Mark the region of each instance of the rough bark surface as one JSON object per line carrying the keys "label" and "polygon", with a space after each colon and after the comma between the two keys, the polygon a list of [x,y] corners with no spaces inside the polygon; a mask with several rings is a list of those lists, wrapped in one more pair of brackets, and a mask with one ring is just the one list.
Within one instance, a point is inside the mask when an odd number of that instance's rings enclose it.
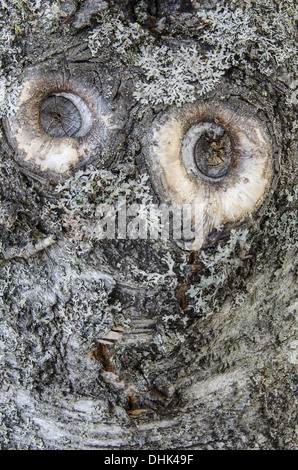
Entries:
{"label": "rough bark surface", "polygon": [[[0,349],[1,378],[0,397],[0,446],[4,449],[297,449],[298,345],[296,299],[296,233],[297,191],[295,187],[295,159],[297,152],[297,99],[294,95],[297,70],[289,58],[282,59],[283,46],[273,34],[275,19],[284,7],[283,24],[294,44],[297,24],[290,1],[281,7],[272,1],[252,2],[248,14],[271,19],[250,41],[235,35],[235,56],[228,48],[221,50],[212,35],[223,29],[220,25],[212,29],[210,17],[215,10],[225,26],[236,24],[248,2],[166,1],[79,1],[41,2],[28,0],[1,6],[3,25],[10,24],[11,38],[1,50],[3,75],[7,90],[2,112],[3,122],[16,101],[18,85],[29,69],[31,74],[63,73],[65,82],[81,82],[107,101],[116,131],[111,127],[104,148],[81,166],[58,178],[20,163],[2,128],[1,151],[1,237],[0,284],[1,292]],[[201,252],[188,252],[172,240],[97,240],[94,228],[97,205],[122,196],[138,202],[160,202],[154,184],[148,176],[147,144],[154,119],[172,107],[207,97],[211,99],[241,99],[253,108],[270,133],[273,149],[274,173],[269,192],[258,211],[237,224],[227,224],[209,235]],[[206,78],[210,87],[207,94],[186,74],[187,89],[182,86],[183,69],[177,79],[180,89],[175,99],[172,78],[181,65],[181,53],[188,59],[189,49],[195,46],[201,55],[215,50],[221,75],[212,88],[214,74]],[[272,58],[257,50],[256,35],[275,44]],[[145,67],[150,55],[170,67],[150,73]],[[143,83],[164,87],[160,98],[144,88]],[[210,42],[200,39],[205,29],[210,35]],[[266,75],[265,60],[272,71]],[[198,68],[198,81],[205,71]]]}

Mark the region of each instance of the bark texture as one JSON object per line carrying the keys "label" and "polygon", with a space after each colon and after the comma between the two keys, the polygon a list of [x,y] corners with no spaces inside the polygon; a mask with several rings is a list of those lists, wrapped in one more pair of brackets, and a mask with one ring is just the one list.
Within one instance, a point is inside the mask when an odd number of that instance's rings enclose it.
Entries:
{"label": "bark texture", "polygon": [[[2,49],[2,82],[7,87],[2,100],[1,179],[1,238],[0,283],[1,295],[0,344],[1,384],[0,391],[0,445],[4,449],[297,449],[298,345],[296,299],[296,233],[297,190],[295,184],[295,160],[297,152],[297,108],[295,66],[291,57],[284,57],[276,20],[294,48],[294,5],[288,2],[281,6],[272,1],[252,3],[246,13],[247,2],[168,1],[85,1],[35,2],[29,0],[10,5],[1,1],[2,29],[8,39]],[[273,174],[270,189],[258,211],[238,223],[228,223],[207,236],[202,250],[189,252],[172,240],[99,240],[96,234],[97,207],[104,202],[111,203],[120,197],[148,204],[161,202],[148,165],[148,147],[154,120],[178,105],[204,99],[241,100],[253,110],[269,132],[273,150]],[[23,163],[7,137],[6,118],[18,102],[19,86],[24,76],[44,76],[61,73],[65,84],[81,83],[88,91],[88,106],[100,95],[107,105],[105,129],[100,136],[105,145],[65,175],[57,175]],[[264,24],[249,38],[241,37],[263,16]],[[198,61],[184,69],[194,53]],[[229,47],[229,30],[234,34]]]}

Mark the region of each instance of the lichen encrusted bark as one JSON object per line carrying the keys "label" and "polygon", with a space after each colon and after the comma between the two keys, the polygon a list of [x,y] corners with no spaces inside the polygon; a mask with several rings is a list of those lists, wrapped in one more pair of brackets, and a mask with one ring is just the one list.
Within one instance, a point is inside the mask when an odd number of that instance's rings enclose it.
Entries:
{"label": "lichen encrusted bark", "polygon": [[[82,80],[87,76],[123,121],[121,145],[108,147],[90,163],[57,180],[25,169],[16,163],[2,128],[0,172],[1,203],[0,318],[1,409],[0,442],[3,449],[297,449],[297,427],[298,345],[295,297],[297,187],[295,183],[295,157],[297,153],[297,101],[293,97],[297,58],[294,2],[215,2],[163,2],[42,1],[0,1],[3,44],[0,92],[2,117],[14,111],[24,70],[30,66],[63,71]],[[155,116],[162,114],[168,106],[206,98],[212,99],[237,97],[252,105],[270,132],[274,150],[274,175],[268,196],[257,213],[239,224],[228,224],[209,235],[201,251],[188,253],[172,240],[99,240],[97,229],[98,205],[123,200],[151,205],[160,202],[150,181],[144,143]]]}

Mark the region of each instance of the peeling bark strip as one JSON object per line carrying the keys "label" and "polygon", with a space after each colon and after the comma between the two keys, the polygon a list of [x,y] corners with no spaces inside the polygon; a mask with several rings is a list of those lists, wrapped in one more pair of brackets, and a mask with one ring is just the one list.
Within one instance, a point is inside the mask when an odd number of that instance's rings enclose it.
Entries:
{"label": "peeling bark strip", "polygon": [[[100,450],[106,452],[104,465],[191,464],[187,458],[199,450],[297,450],[298,339],[297,334],[297,192],[295,158],[297,154],[297,7],[295,1],[263,0],[259,2],[168,0],[66,0],[58,2],[34,0],[11,2],[0,0],[0,121],[0,448],[4,450]],[[159,237],[162,227],[144,214],[165,204],[182,208],[200,198],[202,204],[197,224],[199,243],[186,251],[183,238],[173,236],[181,226],[171,213],[165,222],[169,237]],[[129,219],[132,237],[123,236],[123,227],[115,225],[113,237],[100,238],[98,226],[101,208],[110,207],[120,216],[123,202],[144,209],[137,219]],[[153,237],[136,236],[144,219]],[[195,226],[193,218],[188,216],[191,230]]]}

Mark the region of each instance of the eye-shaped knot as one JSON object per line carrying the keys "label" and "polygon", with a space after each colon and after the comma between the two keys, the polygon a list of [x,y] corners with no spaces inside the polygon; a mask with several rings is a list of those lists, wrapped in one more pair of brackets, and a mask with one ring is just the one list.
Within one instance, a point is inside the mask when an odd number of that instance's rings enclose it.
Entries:
{"label": "eye-shaped knot", "polygon": [[92,126],[92,115],[88,107],[80,97],[74,94],[60,92],[46,97],[42,102],[40,108],[40,120],[42,127],[49,136],[59,138],[72,137],[77,138],[84,137],[90,130]]}
{"label": "eye-shaped knot", "polygon": [[78,80],[71,76],[67,77],[62,73],[44,70],[33,69],[28,71],[24,80],[15,114],[5,119],[4,124],[7,137],[15,152],[15,158],[21,166],[26,167],[34,173],[45,172],[53,176],[67,173],[70,169],[84,164],[99,157],[104,161],[103,153],[107,156],[107,147],[117,146],[122,135],[118,130],[121,126],[109,108],[108,104],[95,87],[83,78]]}
{"label": "eye-shaped knot", "polygon": [[240,101],[231,103],[219,101],[215,102],[197,102],[178,109],[174,107],[160,119],[156,118],[150,138],[147,142],[147,163],[159,198],[180,210],[186,207],[193,225],[195,237],[194,242],[188,245],[188,249],[200,249],[208,233],[226,223],[240,220],[259,207],[271,180],[272,148],[269,136],[265,126],[255,115],[254,110],[243,105]]}
{"label": "eye-shaped knot", "polygon": [[215,181],[225,176],[229,171],[233,160],[233,156],[231,146],[231,141],[228,134],[223,127],[211,122],[202,122],[191,127],[183,139],[182,154],[182,158],[187,166],[189,173],[195,176],[209,179]]}

